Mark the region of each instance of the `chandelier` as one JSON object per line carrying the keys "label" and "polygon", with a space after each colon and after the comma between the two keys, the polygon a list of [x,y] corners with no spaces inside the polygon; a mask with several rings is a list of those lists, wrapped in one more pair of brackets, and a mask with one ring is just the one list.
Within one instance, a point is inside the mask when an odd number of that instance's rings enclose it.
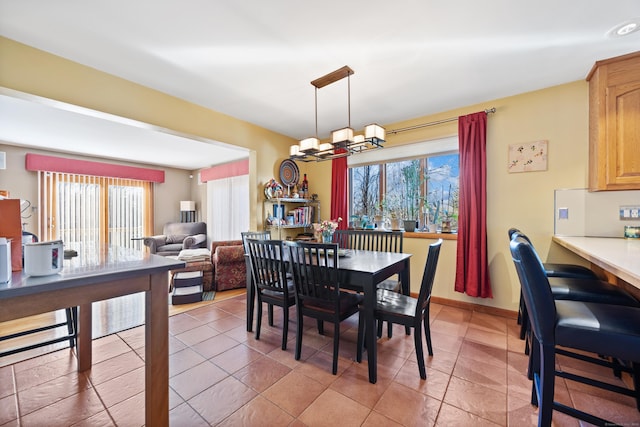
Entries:
{"label": "chandelier", "polygon": [[[290,146],[290,158],[306,162],[313,161],[323,161],[343,157],[373,149],[382,148],[385,141],[385,129],[375,123],[364,127],[364,135],[355,135],[351,125],[350,102],[350,75],[355,73],[350,67],[345,66],[310,82],[315,88],[315,113],[316,135],[302,140],[297,144]],[[348,122],[347,127],[332,131],[331,142],[321,143],[318,138],[318,108],[317,97],[318,89],[341,80],[346,77],[348,81]]]}

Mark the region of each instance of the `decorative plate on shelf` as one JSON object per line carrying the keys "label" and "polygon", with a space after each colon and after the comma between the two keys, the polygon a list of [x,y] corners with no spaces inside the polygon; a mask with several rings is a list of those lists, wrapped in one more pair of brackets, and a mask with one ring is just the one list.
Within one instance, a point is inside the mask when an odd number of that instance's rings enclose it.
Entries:
{"label": "decorative plate on shelf", "polygon": [[280,168],[280,180],[284,186],[292,186],[297,185],[300,176],[299,169],[296,163],[290,159],[286,159],[281,162]]}

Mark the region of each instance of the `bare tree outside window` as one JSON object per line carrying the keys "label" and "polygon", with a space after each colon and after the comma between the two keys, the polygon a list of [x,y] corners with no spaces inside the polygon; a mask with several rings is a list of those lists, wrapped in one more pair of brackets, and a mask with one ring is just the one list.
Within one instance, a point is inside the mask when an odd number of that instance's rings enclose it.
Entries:
{"label": "bare tree outside window", "polygon": [[380,165],[367,165],[350,169],[351,173],[351,215],[374,217],[379,207],[380,169]]}

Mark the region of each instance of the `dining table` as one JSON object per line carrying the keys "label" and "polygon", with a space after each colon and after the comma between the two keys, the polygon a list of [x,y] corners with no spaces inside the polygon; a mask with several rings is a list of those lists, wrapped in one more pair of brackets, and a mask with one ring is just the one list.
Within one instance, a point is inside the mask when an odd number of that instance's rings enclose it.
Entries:
{"label": "dining table", "polygon": [[77,344],[77,370],[81,372],[90,369],[92,364],[92,303],[98,301],[141,292],[145,294],[145,425],[150,426],[169,426],[168,309],[168,271],[185,267],[185,262],[126,248],[104,247],[94,250],[78,251],[78,257],[64,260],[61,272],[45,276],[28,276],[22,271],[13,272],[10,282],[0,284],[0,322],[7,321],[75,306],[79,306]]}
{"label": "dining table", "polygon": [[[402,292],[408,296],[410,291],[410,262],[411,254],[405,253],[359,250],[338,250],[338,268],[339,280],[341,288],[362,292],[364,297],[363,306],[361,312],[364,316],[365,328],[365,341],[367,345],[367,354],[369,381],[375,384],[377,380],[377,331],[374,312],[375,312],[377,293],[377,284],[397,274],[401,283]],[[248,270],[247,275],[247,330],[251,331],[255,308],[255,289]]]}

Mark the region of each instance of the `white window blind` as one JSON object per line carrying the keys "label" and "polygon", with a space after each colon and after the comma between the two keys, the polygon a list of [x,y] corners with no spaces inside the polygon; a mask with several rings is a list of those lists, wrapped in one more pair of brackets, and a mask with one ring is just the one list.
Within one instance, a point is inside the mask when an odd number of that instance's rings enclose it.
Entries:
{"label": "white window blind", "polygon": [[152,193],[152,183],[137,180],[39,171],[40,189],[40,227],[41,240],[63,240],[65,248],[82,251],[86,254],[99,253],[100,247],[106,244],[125,248],[142,249],[142,241],[138,239],[151,232],[150,210]]}
{"label": "white window blind", "polygon": [[209,221],[207,227],[210,241],[231,240],[238,240],[242,237],[240,233],[249,229],[249,194],[248,190],[249,182],[249,175],[240,175],[227,178],[212,180],[207,182],[208,214]]}

